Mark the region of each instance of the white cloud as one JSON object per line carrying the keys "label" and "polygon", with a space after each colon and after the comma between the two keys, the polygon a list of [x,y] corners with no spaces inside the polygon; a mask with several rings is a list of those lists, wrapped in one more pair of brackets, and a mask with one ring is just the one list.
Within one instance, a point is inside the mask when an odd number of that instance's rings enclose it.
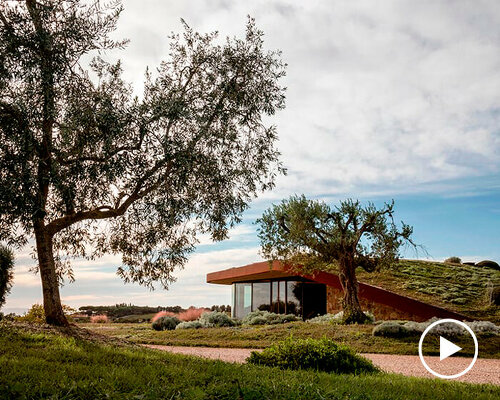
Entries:
{"label": "white cloud", "polygon": [[287,109],[271,120],[278,125],[283,158],[290,171],[289,177],[280,178],[277,190],[265,196],[279,198],[288,193],[301,192],[312,194],[359,193],[374,185],[396,192],[404,192],[411,181],[416,186],[452,179],[498,173],[500,165],[500,140],[498,128],[500,101],[500,9],[493,1],[451,3],[446,1],[425,2],[403,1],[384,2],[316,1],[302,2],[280,1],[213,1],[191,2],[154,1],[142,2],[125,1],[125,12],[120,23],[120,33],[133,41],[123,54],[127,75],[139,88],[146,65],[154,66],[168,55],[166,33],[182,29],[179,20],[182,16],[195,29],[202,31],[219,30],[222,36],[242,33],[247,13],[254,16],[266,35],[266,46],[283,50],[283,57],[290,65],[285,83],[288,87]]}

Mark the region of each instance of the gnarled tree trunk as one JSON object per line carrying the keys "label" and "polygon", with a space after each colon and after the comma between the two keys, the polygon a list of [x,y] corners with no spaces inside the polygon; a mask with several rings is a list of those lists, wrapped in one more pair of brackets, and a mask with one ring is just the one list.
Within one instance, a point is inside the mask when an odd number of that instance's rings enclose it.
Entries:
{"label": "gnarled tree trunk", "polygon": [[52,235],[48,232],[42,221],[35,221],[35,234],[39,267],[42,284],[44,306],[45,318],[48,324],[59,326],[68,326],[69,324],[63,311],[60,298],[59,285],[56,273],[53,251]]}
{"label": "gnarled tree trunk", "polygon": [[343,320],[345,324],[362,323],[366,320],[366,316],[362,311],[359,301],[358,294],[358,285],[355,273],[354,257],[346,256],[339,259],[339,276],[344,295],[342,302],[343,310]]}

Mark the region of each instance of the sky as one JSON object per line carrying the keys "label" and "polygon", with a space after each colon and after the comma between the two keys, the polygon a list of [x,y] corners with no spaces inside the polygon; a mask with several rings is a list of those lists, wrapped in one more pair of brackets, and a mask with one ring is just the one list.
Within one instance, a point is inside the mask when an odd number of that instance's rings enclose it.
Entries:
{"label": "sky", "polygon": [[[214,1],[127,0],[114,37],[131,39],[128,47],[118,55],[123,60],[124,76],[140,95],[146,67],[153,69],[168,58],[169,33],[182,31],[181,19],[198,32],[218,31],[220,36],[243,36],[248,14],[265,33],[266,49],[281,49],[288,68],[284,84],[287,88],[286,109],[266,121],[277,126],[282,161],[288,169],[288,175],[279,178],[275,190],[264,193],[256,199],[226,242],[213,243],[203,238],[185,268],[176,272],[177,281],[169,289],[152,291],[135,284],[124,284],[116,274],[120,256],[107,256],[96,261],[75,260],[73,264],[76,281],[61,288],[63,303],[73,306],[114,304],[204,306],[231,303],[231,289],[224,285],[208,285],[206,273],[261,260],[255,222],[266,208],[293,194],[302,194],[334,204],[344,198],[355,198],[380,205],[394,198],[396,205],[396,218],[414,226],[414,238],[426,251],[405,253],[404,257],[440,259],[458,255],[463,261],[500,260],[500,4],[496,1],[281,1]],[[29,271],[34,264],[29,246],[16,254],[14,286],[3,311],[21,312],[42,299],[40,278]]]}

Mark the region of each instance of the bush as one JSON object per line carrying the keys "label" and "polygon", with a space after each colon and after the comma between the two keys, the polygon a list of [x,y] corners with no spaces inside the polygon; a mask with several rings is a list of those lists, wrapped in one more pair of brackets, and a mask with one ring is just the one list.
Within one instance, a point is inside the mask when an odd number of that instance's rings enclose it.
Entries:
{"label": "bush", "polygon": [[408,336],[409,332],[407,328],[399,323],[392,321],[386,321],[378,325],[374,328],[372,332],[373,336],[378,336],[398,338]]}
{"label": "bush", "polygon": [[182,321],[194,321],[200,318],[202,314],[210,310],[203,308],[199,308],[191,307],[185,311],[181,312],[178,314],[178,318]]}
{"label": "bush", "polygon": [[332,340],[325,337],[321,339],[294,339],[290,337],[285,340],[277,343],[265,349],[261,352],[252,352],[250,356],[247,360],[249,363],[268,366],[277,367],[284,369],[312,369],[317,371],[321,371],[339,373],[353,373],[374,372],[379,370],[370,361],[355,354],[355,352],[346,346],[337,344]]}
{"label": "bush", "polygon": [[[373,333],[374,336],[396,337],[420,336],[431,323],[440,320],[437,318],[433,318],[425,322],[418,322],[410,321],[408,322],[386,321],[374,328]],[[466,329],[454,323],[444,323],[438,325],[432,329],[432,334],[450,337],[456,337],[469,334]],[[500,335],[500,328],[493,323],[488,321],[475,321],[466,323],[477,335]]]}
{"label": "bush", "polygon": [[203,325],[198,321],[184,321],[186,322],[181,322],[181,323],[177,325],[175,329],[198,329],[203,327]]}
{"label": "bush", "polygon": [[279,314],[267,311],[257,310],[247,314],[242,320],[243,325],[255,325],[278,324],[285,323],[289,322],[298,321],[300,318],[293,314]]}
{"label": "bush", "polygon": [[497,263],[493,261],[489,260],[486,260],[476,263],[476,266],[484,268],[491,268],[496,270],[500,270],[500,265]]}
{"label": "bush", "polygon": [[178,315],[173,312],[169,311],[161,311],[157,313],[156,313],[151,320],[151,322],[154,322],[163,317],[169,316],[172,317]]}
{"label": "bush", "polygon": [[235,326],[236,322],[229,316],[224,312],[220,312],[215,311],[211,312],[207,312],[203,313],[199,319],[199,321],[203,327],[226,327]]}
{"label": "bush", "polygon": [[[325,324],[342,324],[343,320],[343,310],[338,313],[334,314],[324,314],[308,320],[306,322],[312,323]],[[375,318],[373,314],[368,311],[363,312],[367,318],[365,321],[366,324],[370,324],[375,322]]]}
{"label": "bush", "polygon": [[152,323],[152,327],[153,329],[158,331],[169,330],[174,330],[178,324],[180,324],[181,321],[177,318],[172,316],[164,316],[157,319]]}
{"label": "bush", "polygon": [[8,248],[0,244],[0,309],[5,304],[7,294],[9,294],[12,286],[13,275],[14,259],[14,255],[12,251]]}
{"label": "bush", "polygon": [[[21,322],[34,323],[41,324],[45,323],[45,316],[44,309],[43,305],[39,304],[33,304],[26,314],[22,316],[17,316],[15,319],[16,321]],[[64,313],[67,317],[70,322],[72,322],[72,318],[69,314],[73,313],[75,310],[68,305],[62,304],[62,308]]]}
{"label": "bush", "polygon": [[90,322],[93,323],[107,323],[108,321],[108,317],[105,315],[96,315],[90,317]]}
{"label": "bush", "polygon": [[448,258],[443,262],[447,263],[460,264],[462,264],[462,260],[459,257],[453,256]]}

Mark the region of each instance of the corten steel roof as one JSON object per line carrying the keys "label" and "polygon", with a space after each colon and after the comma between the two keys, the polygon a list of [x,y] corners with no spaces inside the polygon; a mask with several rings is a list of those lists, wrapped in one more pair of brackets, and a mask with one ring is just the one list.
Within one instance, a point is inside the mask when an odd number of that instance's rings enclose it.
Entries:
{"label": "corten steel roof", "polygon": [[[264,261],[240,267],[236,267],[207,274],[207,283],[224,284],[229,285],[236,282],[254,281],[268,279],[272,279],[298,276],[342,290],[338,275],[324,272],[318,272],[312,275],[300,274],[294,271],[289,271],[285,264],[275,261],[271,262]],[[373,302],[381,304],[428,319],[433,317],[446,318],[452,318],[460,320],[473,320],[464,315],[405,296],[371,285],[359,282],[359,293],[360,297]]]}

